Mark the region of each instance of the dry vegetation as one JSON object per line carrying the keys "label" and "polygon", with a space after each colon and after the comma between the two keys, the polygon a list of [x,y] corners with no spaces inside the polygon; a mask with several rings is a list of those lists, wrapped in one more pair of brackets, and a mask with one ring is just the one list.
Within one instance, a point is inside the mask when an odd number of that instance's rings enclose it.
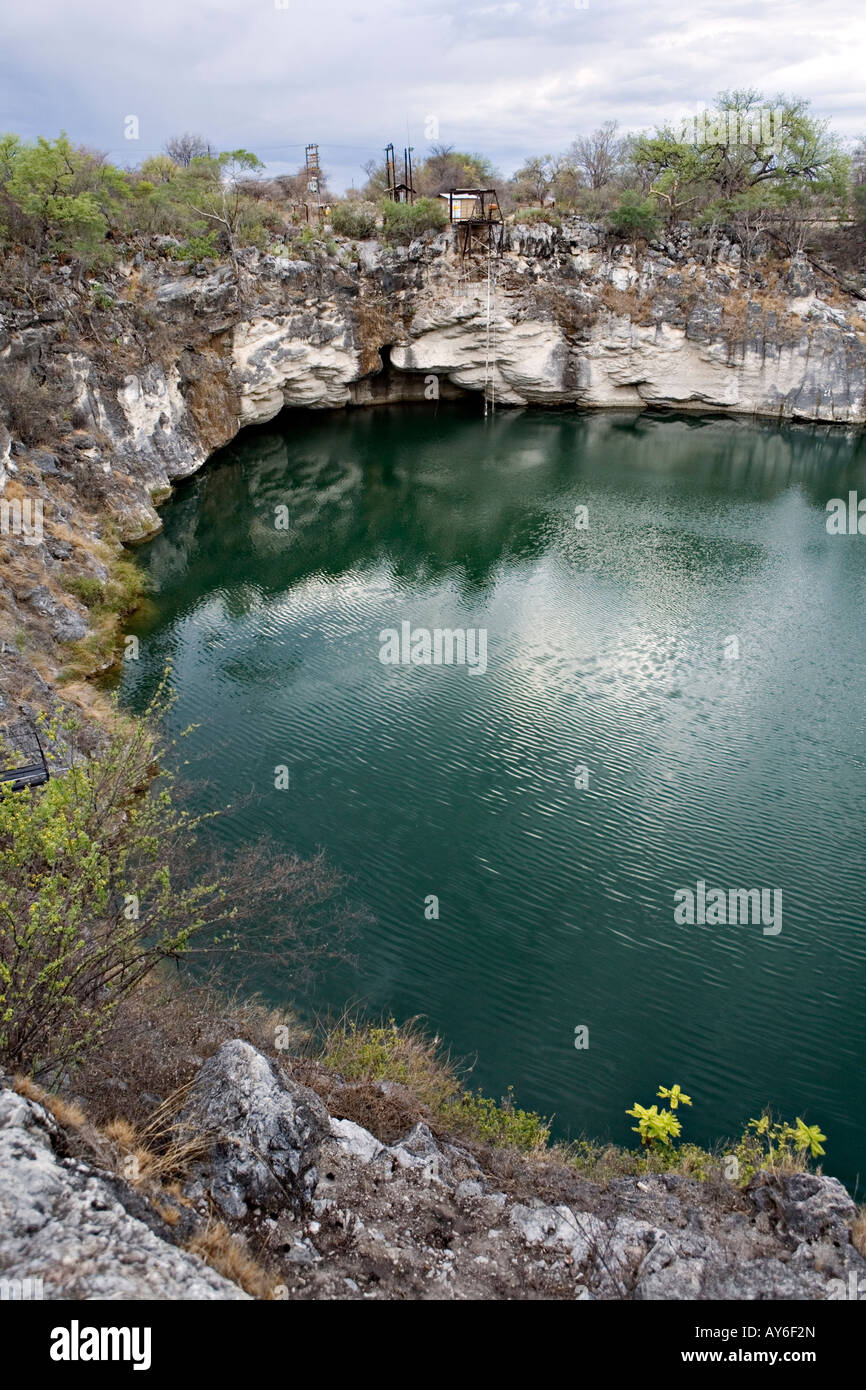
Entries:
{"label": "dry vegetation", "polygon": [[383,293],[373,283],[361,280],[356,306],[357,341],[361,359],[361,373],[366,374],[378,370],[381,364],[380,350],[384,344],[391,342],[395,336],[394,326],[390,310]]}
{"label": "dry vegetation", "polygon": [[279,1272],[249,1252],[244,1243],[231,1233],[221,1221],[212,1218],[204,1228],[198,1231],[184,1247],[191,1253],[197,1255],[224,1277],[237,1284],[252,1297],[261,1300],[271,1300],[279,1296],[280,1282]]}
{"label": "dry vegetation", "polygon": [[644,326],[651,326],[655,321],[652,311],[651,297],[642,295],[636,289],[622,290],[609,283],[605,283],[600,298],[605,307],[613,314],[630,318],[632,322]]}

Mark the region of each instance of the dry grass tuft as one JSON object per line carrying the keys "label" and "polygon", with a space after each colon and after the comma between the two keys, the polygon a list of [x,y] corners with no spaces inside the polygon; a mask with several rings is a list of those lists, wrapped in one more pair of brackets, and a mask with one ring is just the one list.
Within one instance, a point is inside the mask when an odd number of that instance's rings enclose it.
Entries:
{"label": "dry grass tuft", "polygon": [[221,1222],[212,1219],[204,1229],[197,1232],[185,1247],[191,1253],[197,1255],[224,1277],[237,1284],[252,1297],[263,1300],[272,1300],[280,1283],[280,1277],[255,1259]]}
{"label": "dry grass tuft", "polygon": [[654,322],[650,300],[634,291],[618,289],[609,283],[605,283],[600,295],[601,302],[613,314],[630,318],[632,322],[644,326],[650,326]]}
{"label": "dry grass tuft", "polygon": [[101,1134],[111,1141],[118,1155],[117,1169],[133,1186],[144,1182],[162,1185],[186,1174],[193,1163],[205,1157],[211,1146],[213,1136],[178,1124],[177,1117],[191,1088],[188,1084],[179,1088],[157,1107],[146,1122],[137,1127],[127,1117],[116,1117],[102,1127]]}
{"label": "dry grass tuft", "polygon": [[13,1088],[19,1094],[43,1106],[62,1128],[79,1129],[87,1123],[87,1118],[80,1106],[47,1091],[30,1078],[22,1075],[16,1075],[13,1080]]}
{"label": "dry grass tuft", "polygon": [[852,1242],[855,1248],[862,1257],[866,1258],[866,1204],[860,1207],[858,1214],[853,1220],[851,1228],[851,1236]]}
{"label": "dry grass tuft", "polygon": [[387,1023],[361,1024],[346,1014],[325,1030],[318,1059],[323,1066],[347,1082],[396,1082],[406,1089],[421,1106],[435,1112],[458,1097],[460,1086],[450,1058],[444,1050],[438,1037],[431,1039],[424,1034],[419,1017],[399,1026],[390,1018]]}
{"label": "dry grass tuft", "polygon": [[[398,1026],[392,1018],[386,1023],[360,1023],[346,1015],[327,1028],[317,1060],[320,1067],[338,1077],[341,1089],[326,1092],[311,1079],[309,1084],[320,1091],[329,1109],[352,1112],[343,1116],[356,1119],[381,1137],[394,1131],[401,1114],[412,1123],[424,1118],[438,1131],[485,1145],[515,1147],[525,1151],[546,1148],[551,1132],[544,1118],[516,1106],[511,1089],[499,1102],[468,1090],[459,1079],[458,1070],[437,1036],[431,1039],[424,1034],[418,1017]],[[377,1106],[372,1093],[379,1082],[397,1083],[397,1094],[389,1087]]]}

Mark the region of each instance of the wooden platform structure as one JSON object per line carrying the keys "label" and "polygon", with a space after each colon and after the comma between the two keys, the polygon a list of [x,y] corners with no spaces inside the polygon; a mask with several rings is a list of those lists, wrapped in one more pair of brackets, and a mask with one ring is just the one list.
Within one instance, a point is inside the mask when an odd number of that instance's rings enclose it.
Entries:
{"label": "wooden platform structure", "polygon": [[491,188],[457,188],[439,196],[448,201],[449,220],[455,231],[455,248],[463,260],[477,251],[486,255],[493,251],[501,252],[504,235],[504,223],[496,190]]}

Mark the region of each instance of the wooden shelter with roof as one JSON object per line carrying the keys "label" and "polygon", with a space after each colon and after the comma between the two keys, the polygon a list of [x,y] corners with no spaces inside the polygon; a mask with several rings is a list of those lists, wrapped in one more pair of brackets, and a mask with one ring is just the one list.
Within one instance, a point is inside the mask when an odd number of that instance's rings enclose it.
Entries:
{"label": "wooden shelter with roof", "polygon": [[485,253],[502,250],[504,223],[496,190],[491,188],[456,188],[439,196],[448,202],[449,221],[455,228],[455,246],[462,258],[477,250]]}

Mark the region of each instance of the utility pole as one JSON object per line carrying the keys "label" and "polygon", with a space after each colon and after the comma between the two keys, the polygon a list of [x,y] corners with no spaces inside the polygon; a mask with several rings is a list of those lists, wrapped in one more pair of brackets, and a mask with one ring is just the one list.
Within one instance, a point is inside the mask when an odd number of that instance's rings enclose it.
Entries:
{"label": "utility pole", "polygon": [[319,162],[318,144],[312,143],[305,147],[307,185],[307,192],[316,194],[317,220],[320,219],[321,211],[320,190],[321,174]]}
{"label": "utility pole", "polygon": [[385,166],[387,190],[387,196],[396,201],[396,174],[394,144],[390,143],[385,148]]}

